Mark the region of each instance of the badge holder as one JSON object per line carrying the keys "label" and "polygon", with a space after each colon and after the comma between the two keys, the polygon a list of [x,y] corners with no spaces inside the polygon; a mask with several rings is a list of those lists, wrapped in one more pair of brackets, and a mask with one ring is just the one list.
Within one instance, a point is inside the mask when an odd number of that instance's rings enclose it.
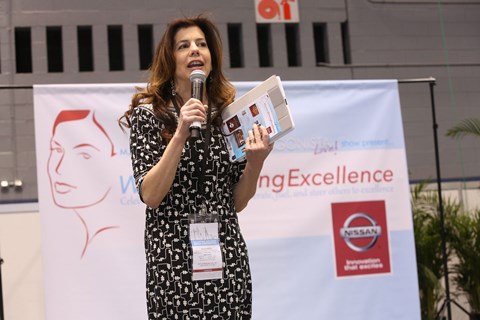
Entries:
{"label": "badge holder", "polygon": [[204,203],[198,214],[193,214],[189,215],[189,232],[192,251],[192,280],[195,281],[219,279],[223,278],[223,262],[219,236],[219,218],[217,214],[207,214],[206,206]]}

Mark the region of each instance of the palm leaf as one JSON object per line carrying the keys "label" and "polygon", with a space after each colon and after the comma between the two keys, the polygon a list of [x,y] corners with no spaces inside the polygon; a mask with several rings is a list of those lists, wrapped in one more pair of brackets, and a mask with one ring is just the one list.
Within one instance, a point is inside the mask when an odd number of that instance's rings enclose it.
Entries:
{"label": "palm leaf", "polygon": [[480,136],[480,119],[476,118],[471,118],[473,119],[465,119],[463,120],[458,124],[448,130],[446,134],[447,136],[457,138],[461,138],[467,135]]}

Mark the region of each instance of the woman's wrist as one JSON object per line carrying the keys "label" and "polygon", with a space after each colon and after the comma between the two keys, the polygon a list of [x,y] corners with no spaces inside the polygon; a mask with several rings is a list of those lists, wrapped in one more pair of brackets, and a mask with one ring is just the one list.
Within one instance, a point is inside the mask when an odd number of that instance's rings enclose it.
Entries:
{"label": "woman's wrist", "polygon": [[189,134],[187,135],[183,134],[181,131],[177,130],[172,137],[170,143],[174,142],[175,143],[181,144],[183,146],[186,142],[189,136]]}
{"label": "woman's wrist", "polygon": [[251,162],[247,161],[244,171],[245,172],[248,174],[250,174],[254,177],[259,176],[261,171],[263,167],[263,163],[262,161],[253,163],[254,162]]}

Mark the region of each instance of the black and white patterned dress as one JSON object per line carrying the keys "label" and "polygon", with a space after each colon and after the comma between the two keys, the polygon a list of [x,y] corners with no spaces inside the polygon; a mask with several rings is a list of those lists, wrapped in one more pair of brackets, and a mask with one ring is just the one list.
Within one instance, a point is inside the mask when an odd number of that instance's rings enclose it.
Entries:
{"label": "black and white patterned dress", "polygon": [[[225,143],[219,128],[212,126],[209,153],[207,158],[204,182],[206,189],[207,211],[220,215],[220,229],[219,234],[224,265],[223,280],[192,281],[192,255],[189,237],[188,215],[199,209],[203,199],[198,193],[199,158],[203,156],[203,144],[199,141],[192,144],[188,141],[185,145],[172,187],[157,209],[146,208],[145,246],[147,271],[146,276],[146,287],[148,314],[149,319],[251,319],[251,277],[247,249],[239,227],[238,219],[233,200],[233,186],[237,183],[245,164],[230,163]],[[134,176],[139,189],[145,175],[161,158],[166,146],[160,135],[163,124],[153,114],[149,105],[136,107],[131,117],[130,146]]]}

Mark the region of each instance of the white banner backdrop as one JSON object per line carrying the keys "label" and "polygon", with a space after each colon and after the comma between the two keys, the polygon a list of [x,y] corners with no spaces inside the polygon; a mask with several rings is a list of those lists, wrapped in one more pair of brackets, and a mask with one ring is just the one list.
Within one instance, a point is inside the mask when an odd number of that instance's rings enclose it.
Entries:
{"label": "white banner backdrop", "polygon": [[[397,81],[297,81],[283,83],[296,125],[292,133],[278,141],[262,172],[256,196],[240,215],[241,227],[249,247],[254,293],[254,319],[409,319],[420,319],[418,289],[407,170]],[[121,319],[146,319],[144,250],[143,246],[144,206],[138,199],[132,178],[127,133],[121,131],[116,121],[128,105],[136,84],[97,84],[93,85],[43,85],[34,87],[35,130],[45,284],[46,320]],[[255,82],[235,83],[239,95],[254,87]]]}

